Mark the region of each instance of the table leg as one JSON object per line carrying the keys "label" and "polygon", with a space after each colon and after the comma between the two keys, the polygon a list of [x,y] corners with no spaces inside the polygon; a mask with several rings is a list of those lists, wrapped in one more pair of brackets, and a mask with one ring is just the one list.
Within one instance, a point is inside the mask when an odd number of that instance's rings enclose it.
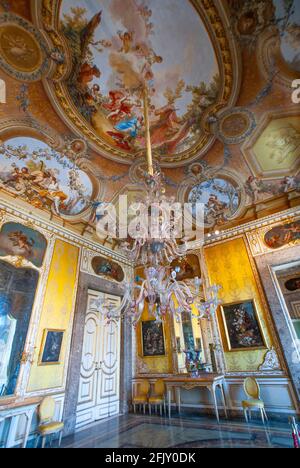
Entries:
{"label": "table leg", "polygon": [[168,390],[168,406],[169,418],[171,418],[171,402],[172,394],[172,390],[170,387]]}
{"label": "table leg", "polygon": [[181,412],[181,394],[180,387],[177,387],[176,390],[176,400],[177,408],[179,415]]}
{"label": "table leg", "polygon": [[224,410],[226,419],[228,419],[228,415],[226,401],[224,389],[224,385],[222,384],[220,384],[220,388],[223,402]]}
{"label": "table leg", "polygon": [[32,415],[27,413],[26,416],[26,421],[25,432],[22,447],[25,448],[26,448],[29,435],[31,423],[32,417],[31,417]]}
{"label": "table leg", "polygon": [[216,395],[216,388],[214,384],[211,388],[211,392],[213,399],[214,406],[217,419],[218,423],[220,422],[218,407]]}

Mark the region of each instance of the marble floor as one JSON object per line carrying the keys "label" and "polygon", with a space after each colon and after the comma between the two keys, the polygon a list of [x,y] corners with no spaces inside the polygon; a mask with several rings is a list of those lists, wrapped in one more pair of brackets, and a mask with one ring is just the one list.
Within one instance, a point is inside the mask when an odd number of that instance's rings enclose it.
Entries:
{"label": "marble floor", "polygon": [[265,428],[259,420],[252,421],[248,426],[243,420],[222,420],[218,425],[214,418],[184,414],[179,417],[175,417],[171,419],[154,416],[132,415],[130,414],[102,422],[88,429],[79,432],[64,439],[62,448],[180,448],[184,449],[195,448],[293,448],[290,426],[287,422],[269,422]]}

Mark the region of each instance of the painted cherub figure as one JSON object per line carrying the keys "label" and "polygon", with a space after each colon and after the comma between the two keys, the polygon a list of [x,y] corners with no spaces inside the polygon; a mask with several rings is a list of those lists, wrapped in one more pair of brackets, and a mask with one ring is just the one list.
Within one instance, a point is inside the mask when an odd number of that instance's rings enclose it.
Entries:
{"label": "painted cherub figure", "polygon": [[127,31],[123,33],[122,31],[118,31],[118,35],[120,39],[122,42],[122,46],[119,52],[127,54],[132,50],[134,33],[132,32]]}
{"label": "painted cherub figure", "polygon": [[26,252],[27,255],[30,255],[32,252],[32,247],[33,247],[35,243],[33,239],[28,239],[28,237],[21,231],[10,232],[9,238],[12,242],[14,247],[16,247],[21,250]]}

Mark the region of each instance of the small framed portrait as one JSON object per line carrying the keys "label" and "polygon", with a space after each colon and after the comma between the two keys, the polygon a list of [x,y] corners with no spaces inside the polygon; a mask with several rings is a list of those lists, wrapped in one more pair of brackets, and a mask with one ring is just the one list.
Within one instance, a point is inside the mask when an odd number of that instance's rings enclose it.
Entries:
{"label": "small framed portrait", "polygon": [[61,353],[65,330],[61,330],[45,329],[44,332],[43,338],[39,360],[39,365],[56,365],[61,363]]}
{"label": "small framed portrait", "polygon": [[258,314],[256,305],[254,299],[245,301],[221,306],[222,316],[225,330],[226,340],[228,351],[235,351],[261,349],[267,348],[265,338]]}
{"label": "small framed portrait", "polygon": [[165,356],[166,352],[165,351],[165,342],[163,324],[162,322],[157,322],[154,320],[149,321],[143,321],[141,325],[142,329],[142,341],[143,357]]}

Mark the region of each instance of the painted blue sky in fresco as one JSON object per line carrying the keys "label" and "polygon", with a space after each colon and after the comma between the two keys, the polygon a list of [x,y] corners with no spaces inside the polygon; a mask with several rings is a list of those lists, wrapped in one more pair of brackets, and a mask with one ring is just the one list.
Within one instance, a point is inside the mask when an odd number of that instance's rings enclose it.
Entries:
{"label": "painted blue sky in fresco", "polygon": [[[68,200],[66,202],[77,197],[77,194],[69,187],[69,169],[64,167],[53,158],[49,159],[42,158],[41,160],[38,159],[34,161],[37,165],[37,171],[41,166],[41,162],[43,162],[45,167],[49,170],[53,170],[55,174],[60,190],[68,196]],[[31,153],[40,149],[45,149],[50,148],[44,142],[28,137],[17,137],[6,141],[5,144],[16,148],[20,146],[26,146]],[[24,159],[20,160],[16,157],[8,158],[1,154],[0,159],[0,179],[6,178],[6,174],[10,173],[12,169],[12,165],[21,169],[29,164],[31,159]],[[85,186],[85,196],[89,198],[93,195],[93,186],[91,181],[87,175],[83,171],[79,171],[81,183]],[[72,208],[72,212],[64,214],[74,215],[79,213],[86,208],[86,203],[84,200],[78,199],[76,204]],[[62,161],[71,162],[62,157]]]}
{"label": "painted blue sky in fresco", "polygon": [[[149,0],[143,3],[152,10],[151,22],[154,26],[154,34],[150,36],[152,47],[156,54],[163,57],[163,63],[153,65],[153,70],[155,77],[155,88],[156,92],[152,102],[158,107],[166,104],[163,94],[167,86],[175,89],[179,79],[184,79],[187,85],[198,86],[202,80],[209,85],[214,75],[218,73],[218,66],[213,47],[200,17],[188,0]],[[121,19],[135,4],[142,4],[142,2],[135,2],[131,0],[103,0],[95,2],[88,2],[80,0],[63,0],[61,11],[61,20],[64,14],[69,14],[72,7],[85,7],[88,11],[86,16],[89,21],[97,13],[102,9],[102,21],[95,35],[96,40],[108,40],[119,32],[128,30]],[[93,49],[96,64],[102,73],[100,80],[93,80],[101,85],[102,92],[107,94],[114,86],[109,59],[109,49],[100,53]],[[181,117],[186,111],[186,106],[192,102],[192,93],[184,93],[184,96],[176,101],[177,114]],[[132,25],[137,24],[139,19],[132,14]],[[117,11],[112,12],[113,5],[123,6]]]}
{"label": "painted blue sky in fresco", "polygon": [[[293,67],[300,72],[300,50],[299,43],[295,44],[292,46],[288,40],[289,34],[285,33],[282,39],[281,43],[281,47],[282,53],[286,61],[291,64],[294,62],[295,66]],[[284,0],[273,0],[273,2],[276,7],[276,17],[281,19],[284,15]],[[295,10],[290,20],[291,23],[295,23],[300,26],[300,13],[299,0],[295,0]]]}

